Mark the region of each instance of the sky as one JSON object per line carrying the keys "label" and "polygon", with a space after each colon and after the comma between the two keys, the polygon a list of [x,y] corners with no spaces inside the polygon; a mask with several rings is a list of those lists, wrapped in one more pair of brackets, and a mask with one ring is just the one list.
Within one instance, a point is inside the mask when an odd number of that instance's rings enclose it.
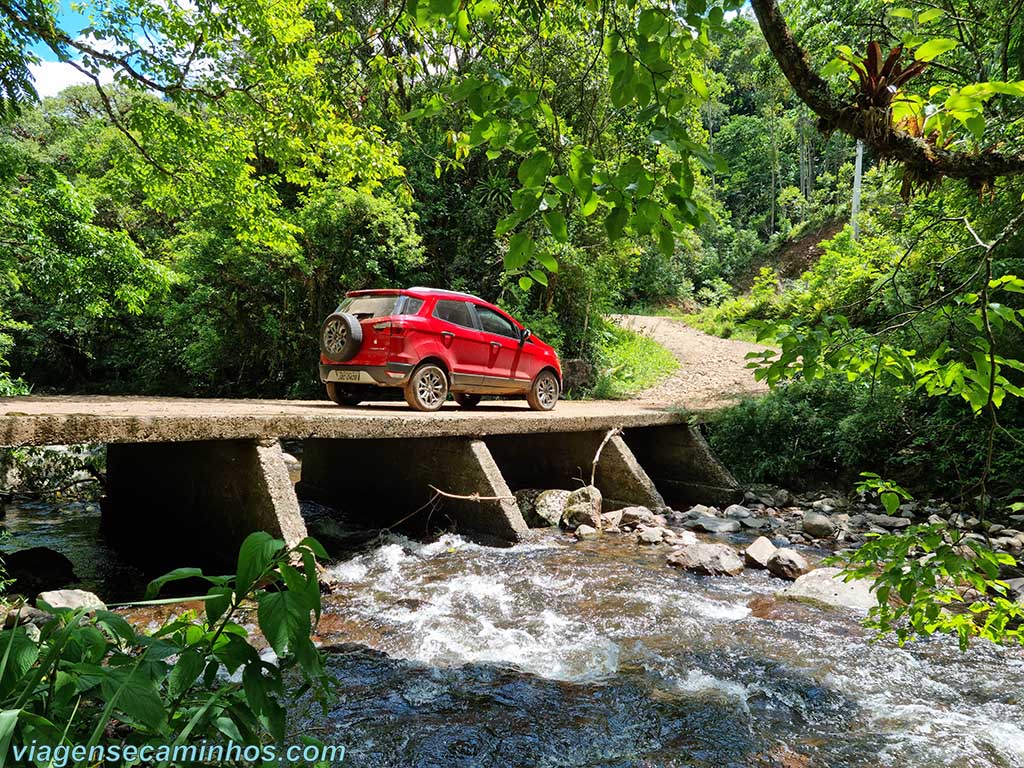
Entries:
{"label": "sky", "polygon": [[[38,44],[31,49],[43,60],[39,64],[31,65],[30,68],[40,99],[55,95],[70,85],[85,84],[92,81],[69,64],[58,61],[56,55],[44,44]],[[71,35],[76,36],[79,31],[89,25],[88,18],[84,15],[71,9],[71,0],[61,0],[57,23]],[[101,82],[109,82],[113,76],[105,69],[101,74]]]}

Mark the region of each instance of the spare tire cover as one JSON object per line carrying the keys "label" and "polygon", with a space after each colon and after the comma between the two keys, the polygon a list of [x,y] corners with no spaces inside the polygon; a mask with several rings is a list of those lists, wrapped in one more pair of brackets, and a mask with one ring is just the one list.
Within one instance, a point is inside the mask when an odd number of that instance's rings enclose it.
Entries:
{"label": "spare tire cover", "polygon": [[358,320],[351,314],[336,312],[327,317],[322,326],[320,336],[320,344],[321,350],[325,357],[334,362],[343,362],[349,360],[357,354],[362,342],[362,328]]}

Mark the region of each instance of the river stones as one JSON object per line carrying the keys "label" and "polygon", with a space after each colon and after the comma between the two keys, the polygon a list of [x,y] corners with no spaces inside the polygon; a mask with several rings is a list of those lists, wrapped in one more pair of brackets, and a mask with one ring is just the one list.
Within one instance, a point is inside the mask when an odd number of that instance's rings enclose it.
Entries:
{"label": "river stones", "polygon": [[596,529],[601,528],[602,494],[595,486],[585,486],[569,494],[566,500],[561,522],[567,527],[574,529],[581,525],[588,525]]}
{"label": "river stones", "polygon": [[749,518],[752,514],[751,510],[744,506],[737,504],[733,504],[726,508],[724,512],[725,517],[736,519]]}
{"label": "river stones", "polygon": [[559,525],[562,519],[570,492],[565,490],[554,489],[542,491],[535,496],[532,508],[529,512],[524,512],[524,517],[529,527],[550,527]]}
{"label": "river stones", "polygon": [[622,510],[618,509],[602,513],[601,517],[602,529],[610,529],[617,528],[620,526],[622,519]]}
{"label": "river stones", "polygon": [[744,559],[747,565],[754,567],[763,569],[767,568],[768,562],[778,549],[767,537],[759,537],[747,547],[744,553]]}
{"label": "river stones", "polygon": [[78,580],[72,563],[66,556],[50,548],[41,546],[19,550],[3,556],[7,574],[15,581],[14,590],[31,598],[42,591],[59,589]]}
{"label": "river stones", "polygon": [[714,534],[721,534],[737,532],[741,529],[741,524],[738,520],[713,517],[703,517],[685,522],[685,526],[688,528]]}
{"label": "river stones", "polygon": [[595,537],[599,535],[599,530],[587,524],[581,524],[576,529],[574,533],[575,537],[581,540]]}
{"label": "river stones", "polygon": [[864,613],[877,604],[877,598],[871,590],[870,580],[855,579],[847,582],[842,579],[840,568],[826,567],[816,569],[799,577],[789,586],[777,593],[778,597],[812,602],[834,607],[850,609]]}
{"label": "river stones", "polygon": [[695,573],[707,575],[737,575],[743,571],[743,563],[738,553],[731,547],[722,543],[698,542],[675,550],[667,556],[667,561],[670,565],[682,568]]}
{"label": "river stones", "polygon": [[767,561],[766,567],[772,574],[785,579],[794,580],[811,569],[804,557],[794,550],[787,548],[780,548]]}
{"label": "river stones", "polygon": [[637,530],[637,537],[638,543],[649,545],[659,544],[663,542],[665,538],[665,529],[658,527],[654,527],[640,526]]}
{"label": "river stones", "polygon": [[828,517],[823,514],[813,512],[809,512],[803,517],[802,528],[803,532],[814,538],[829,538],[835,533],[835,525]]}
{"label": "river stones", "polygon": [[38,600],[55,609],[67,609],[76,610],[82,608],[89,610],[106,610],[106,605],[94,594],[87,591],[75,589],[67,589],[39,593]]}
{"label": "river stones", "polygon": [[655,512],[644,506],[630,506],[620,510],[621,514],[620,525],[624,527],[643,525],[655,525]]}
{"label": "river stones", "polygon": [[913,524],[910,519],[899,517],[895,517],[883,514],[869,513],[865,515],[867,522],[878,527],[886,529],[901,529]]}

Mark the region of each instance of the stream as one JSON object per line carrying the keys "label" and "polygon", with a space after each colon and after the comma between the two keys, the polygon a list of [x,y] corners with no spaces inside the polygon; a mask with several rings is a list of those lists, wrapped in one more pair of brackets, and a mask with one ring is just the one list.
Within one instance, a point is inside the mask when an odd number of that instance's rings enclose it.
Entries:
{"label": "stream", "polygon": [[665,566],[663,547],[640,548],[626,535],[582,542],[552,532],[539,542],[503,549],[483,548],[451,534],[426,544],[394,536],[332,567],[344,586],[328,599],[322,631],[357,645],[331,654],[330,669],[343,684],[344,699],[317,722],[327,740],[348,745],[346,764],[365,766],[911,766],[1024,766],[1024,653],[980,643],[964,655],[948,637],[899,647],[889,642],[873,643],[854,615],[769,599],[784,583],[756,570],[735,578],[693,576]]}
{"label": "stream", "polygon": [[[1024,758],[1024,652],[980,642],[963,654],[949,637],[898,646],[888,641],[873,643],[855,614],[771,599],[784,582],[754,570],[737,577],[698,577],[666,566],[664,546],[640,548],[628,535],[579,542],[551,531],[534,542],[505,549],[486,548],[451,534],[426,544],[395,535],[373,538],[329,567],[341,588],[325,598],[318,638],[328,649],[328,667],[341,693],[326,712],[304,699],[295,714],[304,732],[348,749],[343,765],[378,768],[421,766],[572,766],[576,767],[783,766],[790,768],[857,766],[1021,768]],[[8,509],[6,548],[51,545],[71,557],[85,586],[112,600],[136,581],[97,534],[100,513],[80,508],[64,513],[41,507]]]}

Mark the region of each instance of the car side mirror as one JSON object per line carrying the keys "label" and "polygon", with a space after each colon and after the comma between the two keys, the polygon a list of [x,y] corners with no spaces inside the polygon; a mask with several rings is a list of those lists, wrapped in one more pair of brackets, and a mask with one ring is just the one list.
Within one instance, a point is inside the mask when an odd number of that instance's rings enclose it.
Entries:
{"label": "car side mirror", "polygon": [[530,330],[523,328],[520,334],[520,345],[525,344],[525,342],[531,338],[532,334]]}

